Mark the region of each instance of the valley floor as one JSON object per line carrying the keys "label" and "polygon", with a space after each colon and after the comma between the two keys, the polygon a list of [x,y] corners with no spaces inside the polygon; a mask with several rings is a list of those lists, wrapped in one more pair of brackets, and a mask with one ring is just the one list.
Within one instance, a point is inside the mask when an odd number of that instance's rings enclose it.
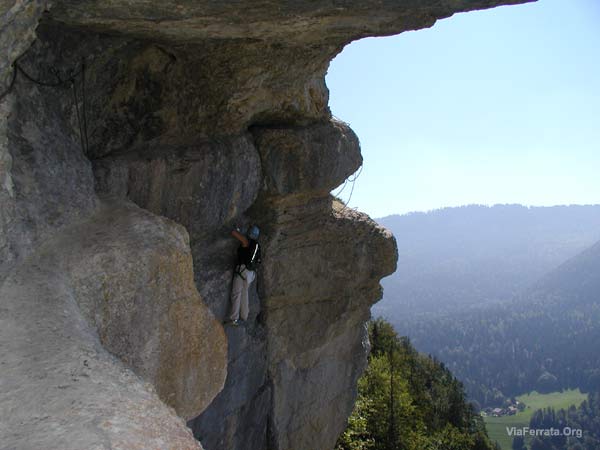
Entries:
{"label": "valley floor", "polygon": [[578,389],[574,390],[566,390],[562,392],[555,392],[547,394],[541,394],[534,391],[528,394],[516,397],[518,401],[523,402],[526,406],[525,410],[514,415],[510,416],[496,417],[488,416],[484,418],[489,437],[493,441],[498,442],[503,450],[511,450],[513,437],[508,435],[507,428],[515,427],[518,428],[528,427],[530,422],[531,417],[536,410],[553,407],[556,410],[569,408],[572,405],[578,406],[588,397]]}

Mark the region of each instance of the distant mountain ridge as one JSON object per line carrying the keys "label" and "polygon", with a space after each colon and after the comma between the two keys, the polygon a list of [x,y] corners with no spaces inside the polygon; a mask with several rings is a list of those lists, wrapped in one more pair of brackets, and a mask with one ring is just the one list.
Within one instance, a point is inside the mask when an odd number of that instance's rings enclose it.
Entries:
{"label": "distant mountain ridge", "polygon": [[463,207],[446,208],[425,213],[412,213],[400,216],[389,216],[376,220],[393,232],[397,239],[399,256],[397,272],[383,280],[384,299],[373,308],[374,315],[383,315],[396,324],[418,315],[450,312],[466,307],[488,303],[509,301],[566,261],[600,240],[600,205],[537,207],[527,207],[520,205],[498,205],[492,206],[471,205]]}
{"label": "distant mountain ridge", "polygon": [[551,298],[561,301],[568,299],[576,303],[587,303],[600,301],[600,241],[568,260],[536,282],[522,297],[548,301]]}
{"label": "distant mountain ridge", "polygon": [[409,335],[418,349],[435,355],[446,364],[465,385],[470,398],[476,400],[482,405],[500,404],[506,396],[518,395],[532,390],[549,391],[565,388],[579,388],[585,391],[600,391],[600,355],[595,344],[600,341],[600,241],[546,275],[514,301],[429,319],[415,320],[401,329],[402,333]]}
{"label": "distant mountain ridge", "polygon": [[[436,313],[409,314],[395,306],[384,310],[383,316],[392,320],[399,333],[409,336],[418,350],[435,355],[464,383],[470,398],[483,406],[499,406],[509,397],[535,390],[547,392],[565,388],[579,388],[585,391],[600,390],[600,355],[595,344],[600,341],[600,239],[592,242],[585,248],[544,273],[511,300],[483,305],[478,308],[457,304],[455,309]],[[554,246],[541,239],[535,245],[542,245],[536,257],[548,255],[540,250],[557,248],[556,243],[565,243],[561,251],[572,251],[584,241],[594,236],[595,220],[586,221],[580,213],[576,227],[580,227],[582,234],[575,238],[569,234],[575,226],[558,222],[551,227],[558,230]],[[517,271],[530,269],[516,264]],[[486,267],[475,273],[485,275]],[[389,289],[384,295],[390,296]]]}

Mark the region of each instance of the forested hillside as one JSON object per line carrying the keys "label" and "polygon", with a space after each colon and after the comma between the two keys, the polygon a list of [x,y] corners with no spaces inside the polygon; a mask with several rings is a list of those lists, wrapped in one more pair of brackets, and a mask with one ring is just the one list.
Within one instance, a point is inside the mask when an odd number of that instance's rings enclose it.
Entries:
{"label": "forested hillside", "polygon": [[414,317],[423,313],[427,315],[454,312],[463,307],[510,300],[548,272],[600,239],[600,206],[525,207],[518,205],[498,205],[491,207],[473,205],[457,208],[446,208],[430,212],[386,217],[377,221],[392,231],[397,238],[399,258],[397,272],[383,281],[384,299],[373,308],[375,315],[383,315],[398,326],[413,322]]}
{"label": "forested hillside", "polygon": [[380,319],[369,323],[369,335],[372,347],[367,370],[359,381],[359,395],[347,429],[340,438],[336,450],[490,450],[494,448],[488,439],[482,419],[466,401],[462,385],[444,365],[431,358],[418,353],[407,338],[399,338],[390,323]]}
{"label": "forested hillside", "polygon": [[470,398],[485,406],[499,405],[508,397],[532,390],[547,392],[564,388],[580,388],[587,391],[600,389],[600,354],[596,345],[600,340],[600,244],[596,244],[545,276],[516,300],[503,304],[430,319],[416,320],[400,328],[400,332],[409,335],[420,350],[432,353],[445,362],[460,380],[464,382]]}
{"label": "forested hillside", "polygon": [[551,409],[537,411],[532,417],[530,423],[530,429],[553,429],[558,431],[556,436],[538,436],[533,438],[528,446],[524,445],[524,439],[516,439],[512,447],[516,450],[597,450],[600,446],[600,402],[600,392],[589,393],[588,399],[577,408],[573,406],[566,410],[562,409],[558,411]]}

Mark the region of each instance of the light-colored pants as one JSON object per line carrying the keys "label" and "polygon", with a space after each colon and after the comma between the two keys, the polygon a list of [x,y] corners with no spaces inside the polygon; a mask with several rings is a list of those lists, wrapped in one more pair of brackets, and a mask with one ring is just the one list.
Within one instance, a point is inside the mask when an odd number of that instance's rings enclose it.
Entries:
{"label": "light-colored pants", "polygon": [[249,312],[249,288],[255,277],[255,272],[246,269],[245,265],[241,265],[235,270],[231,293],[231,311],[229,316],[229,320],[236,320],[238,319],[247,320]]}

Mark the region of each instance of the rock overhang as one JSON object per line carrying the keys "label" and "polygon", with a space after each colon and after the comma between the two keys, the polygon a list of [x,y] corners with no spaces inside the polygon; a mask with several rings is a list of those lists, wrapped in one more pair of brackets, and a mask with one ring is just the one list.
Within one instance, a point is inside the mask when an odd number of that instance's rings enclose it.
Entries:
{"label": "rock overhang", "polygon": [[[176,119],[195,131],[206,136],[238,134],[254,124],[305,124],[330,118],[325,77],[330,61],[349,43],[363,37],[387,36],[432,26],[437,20],[459,12],[527,2],[532,0],[420,0],[403,1],[389,0],[368,1],[348,0],[308,1],[243,0],[231,2],[172,0],[157,2],[146,0],[114,0],[107,2],[92,0],[21,0],[5,11],[2,17],[6,22],[0,34],[0,43],[10,49],[8,62],[0,63],[0,79],[6,87],[10,80],[10,63],[31,43],[38,20],[50,28],[78,30],[90,35],[108,35],[149,47],[159,47],[177,62],[160,82],[165,86],[158,101],[162,109],[155,114],[155,121]],[[191,105],[183,114],[194,119],[191,123],[175,111],[174,102]],[[134,56],[125,51],[112,56],[126,61]],[[168,77],[181,80],[184,84],[169,86]],[[205,104],[188,100],[203,98]],[[137,96],[150,94],[136,91]]]}
{"label": "rock overhang", "polygon": [[213,39],[223,39],[243,41],[270,41],[285,45],[303,45],[344,44],[359,38],[373,36],[384,36],[432,26],[436,20],[449,17],[455,13],[521,3],[535,0],[415,0],[405,1],[389,0],[377,1],[343,0],[312,1],[242,0],[225,2],[182,0],[166,0],[159,3],[145,0],[115,0],[108,2],[100,2],[96,0],[59,0],[54,2],[50,14],[53,19],[74,27],[92,28],[97,31],[117,33],[153,40],[162,40],[181,43],[190,43]]}

